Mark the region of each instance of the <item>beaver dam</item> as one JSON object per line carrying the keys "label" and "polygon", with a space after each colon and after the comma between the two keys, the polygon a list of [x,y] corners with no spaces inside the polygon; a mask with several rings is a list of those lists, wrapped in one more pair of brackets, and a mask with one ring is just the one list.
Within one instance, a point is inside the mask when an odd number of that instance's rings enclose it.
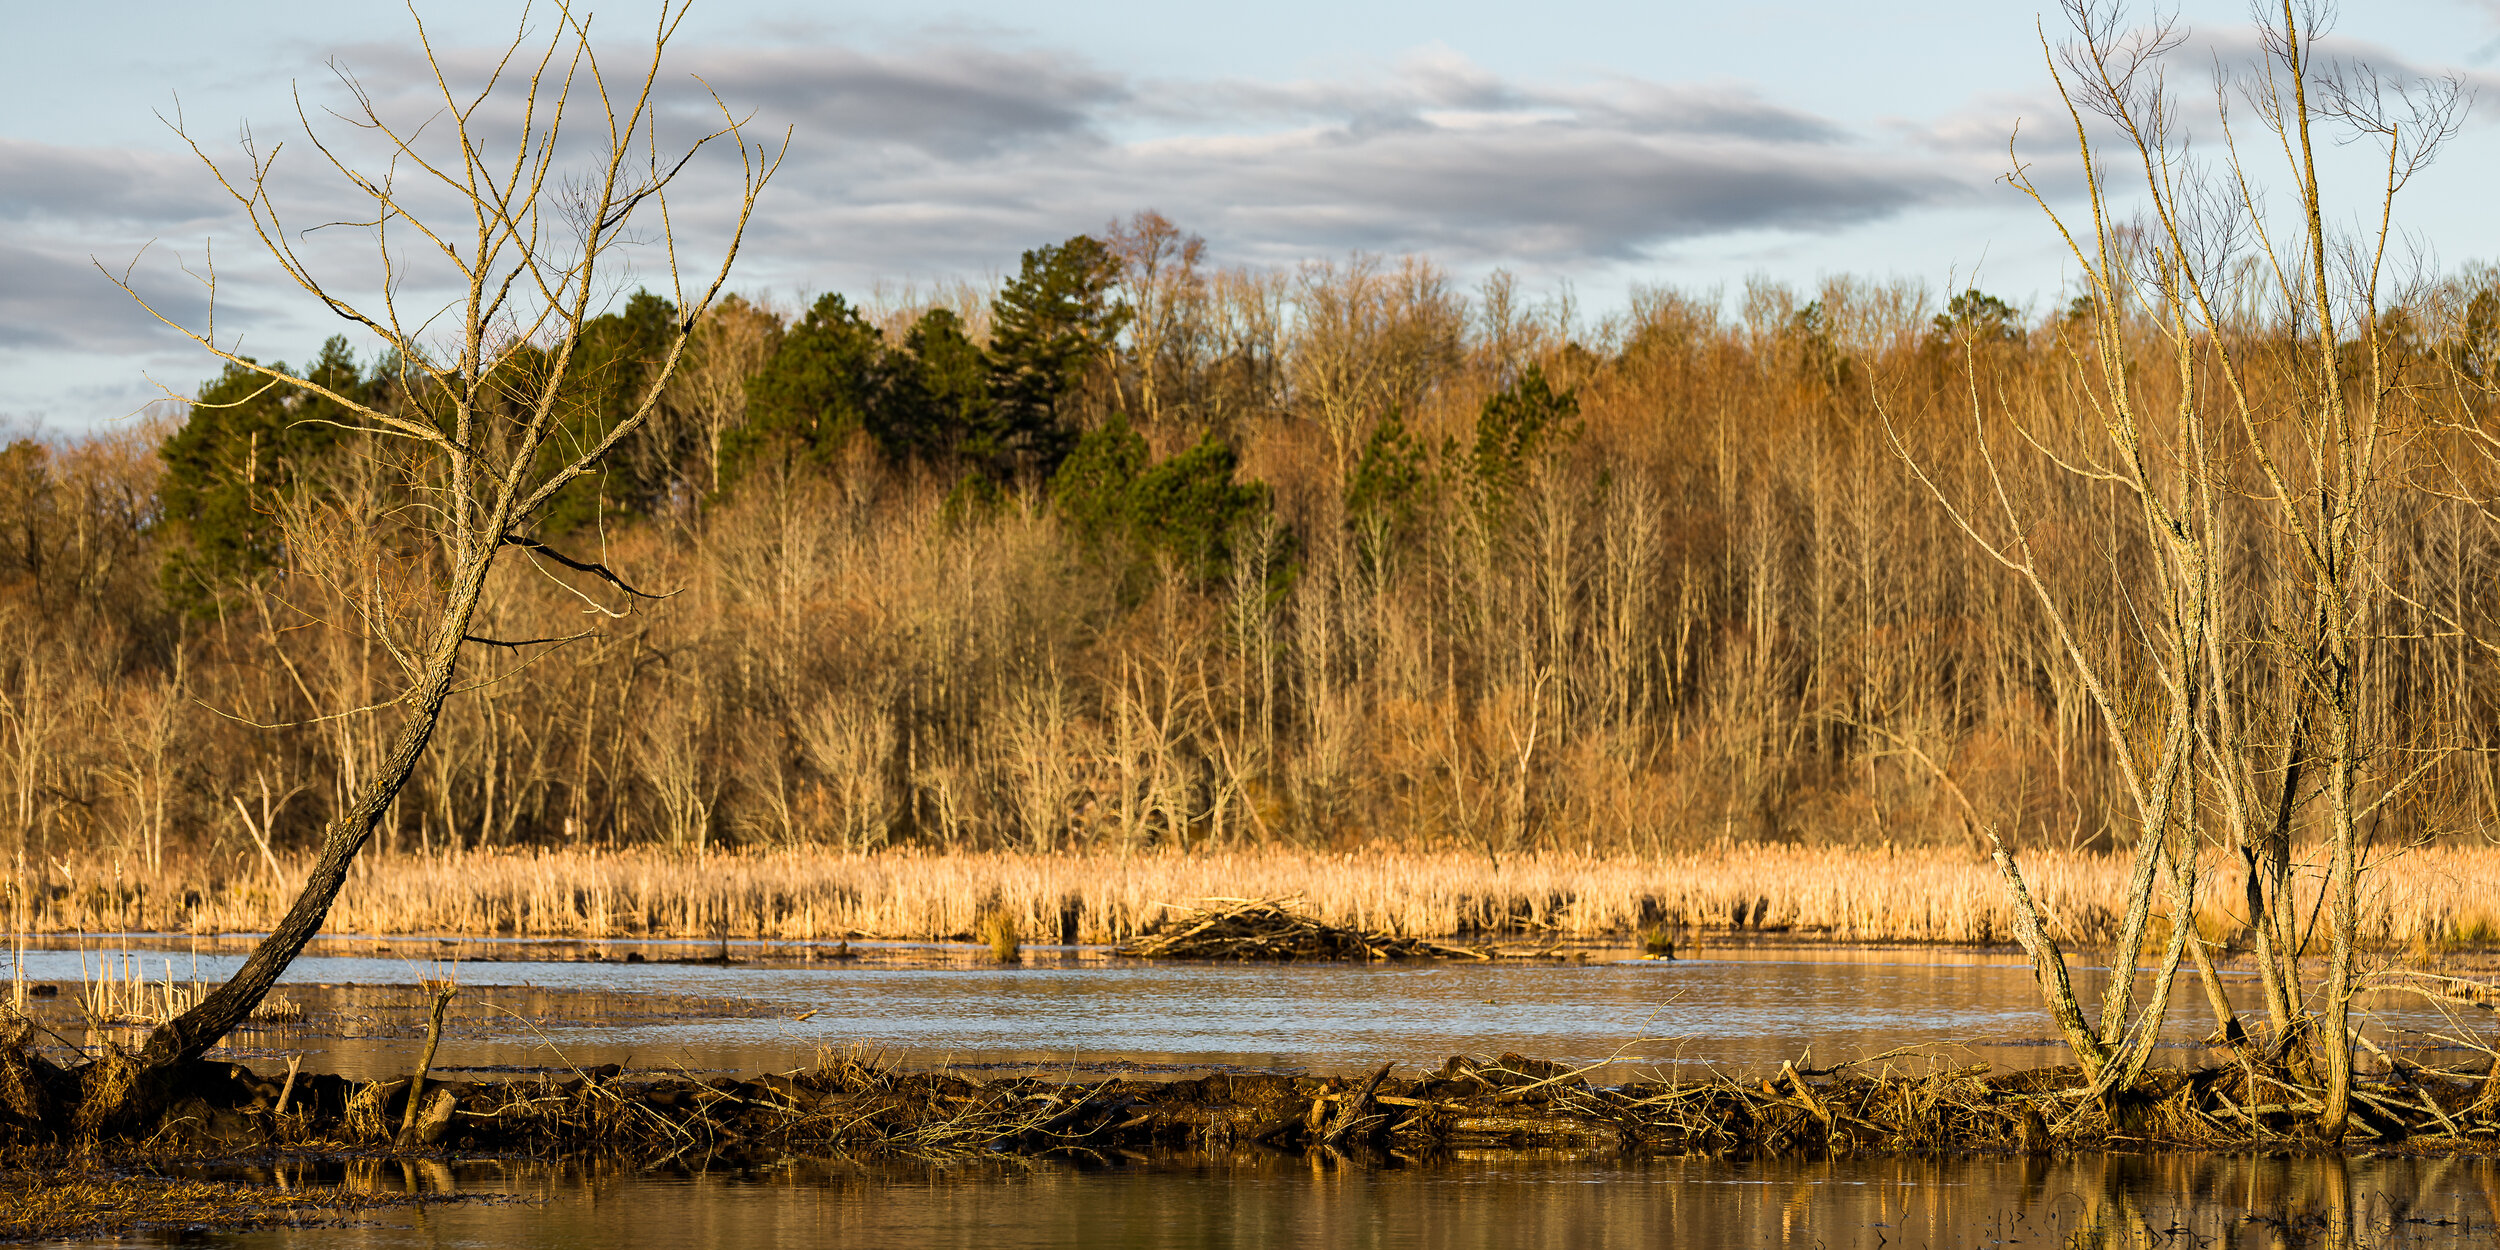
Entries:
{"label": "beaver dam", "polygon": [[[652,1135],[658,1152],[710,1150],[757,1136],[788,1149],[920,1141],[955,1123],[966,1141],[1028,1150],[1049,1142],[1304,1145],[1267,1106],[1281,1099],[1326,1137],[1347,1084],[1398,1058],[1364,1115],[1386,1117],[1338,1139],[1398,1149],[1567,1141],[1651,1150],[1989,1148],[2028,1141],[2072,1150],[2115,1139],[2198,1144],[2297,1139],[2318,1083],[2290,1063],[2205,1048],[2183,1008],[2142,1087],[2105,1098],[2088,1094],[2042,1026],[2030,969],[1993,952],[1684,950],[1677,960],[1429,958],[1350,961],[1126,958],[1101,950],[1026,950],[1010,963],[977,948],[861,947],[842,959],[684,963],[657,949],[641,964],[559,950],[446,966],[459,983],[435,1053],[426,1053],[432,1001],[421,986],[386,984],[412,967],[400,955],[308,957],[286,990],[302,1019],[247,1029],[219,1059],[253,1073],[238,1087],[221,1076],[180,1099],[239,1142],[371,1147],[406,1120],[404,1081],[422,1062],[454,1100],[437,1147],[564,1153],[570,1142]],[[2488,1015],[2426,1010],[2410,996],[2377,994],[2368,1036],[2385,1047],[2349,1142],[2490,1140]],[[57,994],[28,1004],[43,1065],[80,1062],[110,1034],[86,1030],[73,1010],[83,952],[30,951],[30,976],[58,977]],[[1163,931],[1178,943],[1280,941],[1260,911],[1190,911]],[[764,1123],[794,1100],[735,1093],[763,1073],[810,1086],[805,1115]],[[1565,1062],[1519,1093],[1509,1075],[1531,1066],[1476,1058],[1442,1078],[1451,1053],[1528,1055]],[[1051,1100],[1073,1118],[1038,1137],[1005,1129]],[[189,979],[189,956],[144,956],[148,977]],[[30,1059],[24,1090],[34,1098],[51,1079]],[[21,1106],[18,1139],[75,1137],[39,1131]],[[201,977],[213,979],[230,955],[200,956]],[[1155,1082],[1213,1072],[1213,1086]],[[1105,1085],[1077,1074],[1157,1080]],[[905,1124],[912,1106],[943,1109]],[[292,1093],[284,1069],[302,1056]]]}
{"label": "beaver dam", "polygon": [[[1069,1191],[1067,1219],[1093,1232],[1107,1208],[1145,1219],[1161,1175],[1405,1176],[1418,1194],[1475,1169],[1565,1168],[1571,1176],[1890,1175],[1898,1168],[2099,1175],[2112,1159],[2276,1160],[2293,1188],[2329,1183],[2339,1168],[2403,1168],[2420,1201],[2450,1201],[2439,1176],[2492,1174],[2500,1150],[2486,1016],[2468,1020],[2385,1001],[2371,1025],[2389,1051],[2362,1085],[2358,1113],[2339,1146],[2306,1137],[2320,1086],[2259,1048],[2246,1067],[2180,1031],[2126,1090],[2095,1094],[2041,1037],[2031,971],[2000,953],[1701,947],[1673,960],[1461,957],[1382,945],[1379,932],[1354,932],[1380,954],[1314,952],[1341,938],[1242,902],[1174,910],[1155,934],[1192,958],[1126,957],[1105,949],[1024,949],[1013,961],[965,944],[954,948],[864,945],[715,959],[717,946],[489,951],[489,958],[416,969],[459,980],[435,1050],[434,998],[408,976],[407,946],[308,957],[285,988],[302,1019],[244,1031],[222,1061],[198,1062],[137,1102],[150,1105],[112,1125],[64,1124],[66,1066],[130,1031],[82,1031],[72,1001],[100,952],[30,951],[29,977],[52,978],[57,993],[30,1001],[32,1027],[0,1087],[0,1170],[248,1181],[200,1218],[227,1228],[315,1217],[287,1210],[245,1211],[254,1197],[359,1177],[461,1177],[454,1190],[572,1203],[571,1189],[513,1189],[520,1166],[607,1180],[583,1181],[601,1211],[617,1189],[640,1195],[646,1218],[677,1221],[692,1198],[671,1176],[947,1177],[928,1219],[970,1219],[1007,1199],[965,1177],[1133,1178],[1094,1202]],[[130,1228],[112,1186],[71,1192],[0,1176],[0,1238],[10,1213]],[[538,1232],[481,1231],[482,1245],[577,1245],[569,1215]],[[1522,1184],[1505,1200],[1516,1211],[1587,1186]],[[868,1186],[860,1219],[920,1192]],[[140,1223],[164,1195],[143,1187],[123,1203]],[[142,971],[162,982],[169,952],[141,951]],[[441,1196],[453,1181],[409,1180],[410,1194]],[[1623,1193],[1586,1219],[1627,1219]],[[205,979],[237,957],[199,957]]]}
{"label": "beaver dam", "polygon": [[[19,1049],[1,1072],[5,1130],[17,1151],[103,1146],[111,1153],[372,1152],[592,1155],[641,1161],[843,1153],[924,1156],[1177,1149],[1420,1157],[1447,1150],[1568,1147],[1630,1154],[1933,1151],[2069,1152],[2152,1147],[2314,1149],[2301,1126],[2321,1091],[2238,1067],[2148,1071],[2133,1088],[2096,1094],[2073,1067],[1993,1074],[1983,1066],[1901,1074],[1888,1056],[1816,1070],[1792,1062],[1757,1077],[1592,1085],[1582,1070],[1508,1053],[1495,1059],[1456,1057],[1420,1071],[1385,1062],[1367,1075],[1326,1077],[1228,1073],[1178,1080],[1055,1080],[905,1071],[860,1057],[825,1055],[810,1067],[758,1077],[631,1079],[609,1064],[556,1080],[356,1082],[336,1075],[260,1072],[241,1064],[201,1062],[173,1076],[147,1120],[122,1127],[114,1141],[81,1134],[50,1115],[58,1072]],[[2423,1152],[2500,1153],[2500,1065],[2477,1072],[2406,1065],[2361,1088],[2351,1145]]]}

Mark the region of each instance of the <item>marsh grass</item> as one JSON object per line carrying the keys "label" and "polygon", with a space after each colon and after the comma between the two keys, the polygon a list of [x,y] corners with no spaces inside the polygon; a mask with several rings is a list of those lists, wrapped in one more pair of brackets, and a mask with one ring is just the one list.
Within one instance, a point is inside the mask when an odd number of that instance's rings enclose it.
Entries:
{"label": "marsh grass", "polygon": [[[830,853],[810,848],[685,855],[656,849],[374,854],[361,858],[328,926],[330,932],[596,938],[996,940],[1001,926],[1088,943],[1119,944],[1153,928],[1173,909],[1211,898],[1293,898],[1320,922],[1414,938],[1521,933],[1568,941],[1635,940],[1641,932],[1775,934],[1854,942],[2001,943],[2012,931],[2002,885],[1986,862],[1962,850],[1737,846],[1649,857],[1544,852],[1506,857],[1377,849],[1336,855],[1270,848],[1196,853]],[[2459,950],[2500,929],[2500,848],[2428,847],[2391,859],[2362,898],[2361,937],[2380,950]],[[75,891],[42,900],[31,921],[39,933],[139,929],[200,932],[265,932],[283,904],[268,893],[225,889],[219,867],[170,861],[144,892],[144,905],[93,908]],[[2114,931],[2126,884],[2126,861],[2086,851],[2027,854],[2024,869],[2060,937],[2091,943]],[[2224,880],[2195,920],[2206,937],[2225,942],[2242,932],[2242,919],[2226,908],[2237,883]],[[112,864],[69,862],[72,871],[111,874]]]}
{"label": "marsh grass", "polygon": [[[105,957],[91,970],[82,970],[82,983],[77,1001],[82,1015],[96,1025],[153,1026],[187,1011],[208,993],[208,987],[195,976],[179,983],[175,978],[172,959],[162,960],[162,976],[151,980],[144,972],[144,960],[125,952],[118,962]],[[306,1016],[303,1005],[284,994],[272,994],[253,1009],[248,1019],[266,1025],[300,1024]],[[10,998],[19,1016],[27,1014],[24,1004],[33,991],[23,977],[21,960]]]}
{"label": "marsh grass", "polygon": [[175,982],[171,959],[164,960],[162,979],[149,980],[135,955],[124,954],[118,964],[108,958],[100,962],[93,976],[87,978],[80,997],[81,1009],[88,1019],[101,1024],[151,1025],[173,1018],[198,1003],[207,990],[195,977],[186,984]]}
{"label": "marsh grass", "polygon": [[226,1230],[272,1225],[334,1222],[348,1213],[395,1199],[336,1186],[281,1187],[133,1174],[63,1170],[0,1172],[0,1241],[55,1241],[159,1232],[181,1236],[208,1224]]}
{"label": "marsh grass", "polygon": [[982,915],[977,927],[979,940],[987,944],[998,961],[1002,963],[1018,962],[1021,955],[1021,937],[1014,914],[1001,908],[987,911]]}
{"label": "marsh grass", "polygon": [[303,1004],[284,994],[272,994],[252,1011],[250,1018],[253,1022],[265,1024],[302,1024],[307,1014]]}

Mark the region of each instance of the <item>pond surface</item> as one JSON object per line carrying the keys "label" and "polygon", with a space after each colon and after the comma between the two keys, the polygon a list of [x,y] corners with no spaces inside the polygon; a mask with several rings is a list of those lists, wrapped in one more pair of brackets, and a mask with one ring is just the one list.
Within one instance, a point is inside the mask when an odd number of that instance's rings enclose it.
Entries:
{"label": "pond surface", "polygon": [[902,1169],[810,1160],[749,1171],[626,1175],[534,1163],[372,1163],[299,1171],[291,1178],[468,1199],[370,1210],[351,1228],[270,1231],[215,1239],[234,1250],[642,1247],[959,1247],[969,1250],[1164,1247],[1865,1247],[1874,1250],[1957,1247],[2449,1247],[2490,1246],[2500,1228],[2500,1168],[2490,1161],[2393,1159],[2291,1160],[2182,1155],[1750,1162],[1693,1158],[1628,1162],[1514,1154],[1412,1165],[1315,1167],[1299,1159],[1174,1156],[1148,1160],[1004,1160]]}
{"label": "pond surface", "polygon": [[[1634,961],[1623,951],[1537,964],[1239,965],[1134,962],[1094,948],[1028,948],[1013,966],[961,945],[864,944],[841,951],[734,946],[723,964],[720,946],[449,943],[331,943],[293,966],[280,993],[308,1009],[302,1024],[247,1031],[228,1053],[265,1071],[300,1053],[309,1068],[368,1078],[404,1075],[421,1040],[419,978],[452,974],[462,987],[436,1067],[446,1075],[489,1078],[618,1061],[632,1069],[754,1073],[805,1066],[824,1048],[866,1048],[895,1063],[996,1073],[1185,1075],[1220,1068],[1337,1073],[1503,1051],[1610,1067],[1602,1081],[1683,1064],[1759,1070],[1811,1049],[1818,1065],[1912,1045],[1893,1066],[2060,1063],[2028,966],[1998,951],[1726,946],[1674,961]],[[449,1200],[366,1212],[356,1227],[218,1237],[232,1247],[464,1247],[545,1250],[573,1246],[1250,1247],[1738,1246],[2389,1247],[2500,1245],[2500,1166],[2489,1160],[2265,1158],[2183,1155],[1734,1161],[1465,1152],[1428,1160],[1085,1153],[908,1166],[819,1159],[665,1174],[511,1161],[309,1164],[255,1177],[437,1195]],[[152,980],[215,982],[240,964],[240,945],[188,952],[186,939],[126,938],[26,954],[28,978],[63,986],[39,1011],[74,1037],[72,998],[101,961],[131,959]],[[2469,1027],[2488,1040],[2490,1015],[2455,1023],[2413,1004],[2374,1001],[2373,1033],[2400,1046]],[[2198,990],[2181,979],[2166,1062],[2196,1063],[2211,1020]],[[2078,989],[2096,997],[2106,974],[2083,971]]]}
{"label": "pond surface", "polygon": [[[1202,1071],[1211,1067],[1339,1073],[1365,1070],[1386,1059],[1429,1066],[1452,1054],[1518,1053],[1580,1064],[1613,1061],[1616,1079],[1675,1064],[1754,1070],[1811,1051],[1818,1065],[1911,1045],[1921,1053],[1898,1061],[2028,1067],[2064,1061],[2027,966],[2009,954],[1931,949],[1707,948],[1700,958],[1652,961],[1599,953],[1585,962],[1253,965],[1134,961],[1089,948],[1029,948],[1012,967],[964,946],[862,944],[841,962],[792,957],[814,952],[737,947],[728,965],[658,962],[717,953],[717,947],[633,947],[652,962],[628,963],[614,950],[402,944],[389,955],[308,955],[290,969],[282,992],[311,1010],[305,1027],[243,1034],[242,1056],[304,1052],[308,1067],[364,1078],[403,1075],[419,1042],[419,977],[451,974],[463,987],[437,1065],[483,1071],[601,1064],[748,1074],[809,1063],[821,1047],[869,1049],[896,1063],[1007,1071]],[[241,955],[115,945],[28,953],[27,976],[64,984],[49,1013],[66,1025],[83,970],[130,957],[149,978],[215,982],[240,965]],[[2201,1058],[2192,1041],[2213,1027],[2201,994],[2182,977],[2169,1019],[2181,1063]],[[2413,1043],[2452,1028],[2437,1012],[2393,1002],[2380,1005],[2379,1033]],[[2095,996],[2106,977],[2083,971],[2077,987]],[[2253,1001],[2253,979],[2234,982]]]}

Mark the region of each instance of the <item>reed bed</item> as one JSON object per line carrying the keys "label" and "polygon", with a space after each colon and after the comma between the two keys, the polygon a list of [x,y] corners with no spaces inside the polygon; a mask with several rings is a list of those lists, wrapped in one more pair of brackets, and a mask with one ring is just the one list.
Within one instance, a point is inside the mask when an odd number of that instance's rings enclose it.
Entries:
{"label": "reed bed", "polygon": [[[1505,857],[1373,849],[1338,855],[1270,849],[1193,853],[836,853],[814,848],[681,854],[655,849],[366,854],[329,921],[331,932],[590,938],[700,938],[968,940],[1001,917],[1028,940],[1118,944],[1155,930],[1173,911],[1211,899],[1288,899],[1321,924],[1418,939],[1528,933],[1571,942],[1628,939],[1648,929],[1763,931],[1848,942],[2004,943],[2012,929],[2002,884],[1984,858],[1963,850],[1738,845],[1683,854],[1616,856],[1546,852]],[[28,922],[36,932],[143,930],[209,933],[266,931],[292,897],[258,874],[236,880],[232,865],[170,862],[162,873],[131,877],[119,865],[65,858],[46,866]],[[2500,940],[2500,848],[2437,845],[2392,857],[2367,877],[2359,932],[2374,947],[2443,950]],[[2090,943],[2109,936],[2124,899],[2127,861],[2096,853],[2034,852],[2022,864],[2061,938]],[[2240,933],[2237,872],[2211,864],[2199,930],[2225,942]],[[279,873],[291,884],[309,861],[279,858]]]}
{"label": "reed bed", "polygon": [[[93,1026],[154,1026],[193,1009],[212,988],[194,976],[178,983],[171,958],[161,961],[161,975],[151,979],[144,970],[144,960],[127,952],[118,961],[104,957],[93,970],[83,971],[77,1001],[80,1014]],[[270,994],[255,1006],[247,1019],[258,1024],[301,1024],[306,1014],[303,1005],[285,994]],[[10,982],[9,1001],[18,1016],[27,1016],[27,999],[40,992],[52,992],[27,982],[20,971]]]}

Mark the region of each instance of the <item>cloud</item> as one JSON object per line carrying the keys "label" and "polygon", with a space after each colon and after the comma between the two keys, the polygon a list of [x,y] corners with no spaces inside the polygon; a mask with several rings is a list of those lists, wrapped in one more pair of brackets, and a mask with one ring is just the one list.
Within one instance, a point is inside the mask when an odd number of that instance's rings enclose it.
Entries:
{"label": "cloud", "polygon": [[[852,256],[888,257],[887,269],[921,273],[1010,264],[1017,252],[1147,205],[1205,234],[1232,259],[1279,261],[1355,248],[1434,252],[1453,262],[1622,263],[1685,240],[1734,231],[1832,229],[1967,196],[1977,179],[1957,155],[1870,143],[1830,120],[1768,101],[1744,84],[1665,84],[1619,77],[1561,84],[1511,82],[1443,48],[1422,49],[1378,75],[1289,82],[1122,80],[1021,55],[993,94],[971,99],[924,140],[895,126],[928,85],[982,76],[967,49],[921,51],[901,69],[857,76],[835,99],[863,123],[852,129],[801,128],[800,152],[764,214],[769,266],[859,273]],[[812,57],[837,70],[859,64],[849,51],[778,50],[763,73],[722,72],[726,95],[747,83],[804,81]],[[978,145],[948,136],[993,111],[1025,119],[1009,139]]]}
{"label": "cloud", "polygon": [[[1767,100],[1744,83],[1662,83],[1619,76],[1560,83],[1514,82],[1438,45],[1420,48],[1379,73],[1285,81],[1126,78],[1072,54],[960,40],[873,51],[839,44],[697,48],[675,63],[663,106],[676,133],[707,124],[705,82],[758,119],[757,136],[791,127],[794,151],[756,225],[754,259],[770,269],[923,272],[1004,266],[1021,250],[1149,205],[1211,236],[1234,256],[1274,260],[1354,248],[1451,252],[1453,261],[1621,262],[1676,242],[1734,231],[1828,230],[1966,196],[1975,179],[1958,153],[1860,137],[1834,121]],[[201,174],[150,154],[0,143],[0,212],[85,223],[238,225]],[[379,45],[345,51],[340,59],[388,113],[414,121],[439,110],[421,63],[407,48]],[[282,166],[290,221],[339,220],[358,211],[316,161]],[[446,53],[458,71],[479,76],[492,62],[487,50]],[[677,197],[700,222],[701,165]]]}
{"label": "cloud", "polygon": [[[718,45],[676,49],[655,86],[659,111],[671,128],[690,136],[717,128],[723,118],[710,90],[742,115],[752,110],[763,132],[793,127],[809,150],[821,153],[896,150],[949,160],[974,160],[1037,140],[1082,132],[1128,103],[1129,89],[1120,77],[1069,55],[959,41],[875,50],[830,43],[777,46]],[[445,109],[436,81],[419,50],[393,43],[344,48],[335,59],[336,75],[349,78],[394,120],[421,118]],[[501,55],[501,49],[437,49],[455,80],[483,81]],[[520,89],[512,88],[478,116],[491,127],[510,127],[519,120]],[[637,76],[648,57],[648,47],[608,49],[603,57],[611,75],[630,65]],[[350,112],[355,101],[334,81],[314,86],[331,108]]]}
{"label": "cloud", "polygon": [[164,225],[195,221],[221,214],[228,202],[190,159],[124,149],[86,149],[0,137],[0,220]]}
{"label": "cloud", "polygon": [[[1278,264],[1355,249],[1427,253],[1460,267],[1506,263],[1557,272],[1619,266],[1693,240],[1740,232],[1828,232],[1967,197],[1986,175],[1958,152],[1861,132],[1733,83],[1665,83],[1612,75],[1542,83],[1501,76],[1442,46],[1425,47],[1376,70],[1284,81],[1156,77],[1115,73],[1078,54],[1017,46],[1005,36],[959,35],[874,49],[834,42],[689,48],[674,62],[660,104],[667,134],[692,135],[715,123],[705,82],[757,122],[750,139],[793,131],[791,158],[754,219],[734,284],[820,289],[1010,270],[1020,252],[1149,206],[1210,237],[1220,261]],[[163,346],[162,332],[86,264],[88,253],[122,258],[152,234],[189,248],[213,234],[219,241],[221,329],[250,322],[262,351],[294,358],[337,327],[266,266],[245,261],[246,222],[186,153],[76,148],[0,139],[0,218],[29,224],[0,249],[0,382],[22,375],[37,355],[70,347],[143,353]],[[331,275],[375,274],[359,229],[300,233],[294,226],[370,215],[316,154],[290,147],[272,191],[298,244]],[[340,54],[384,113],[411,125],[429,118],[428,143],[448,137],[429,76],[410,48],[375,44]],[[734,206],[735,166],[718,152],[690,169],[669,203],[688,255],[718,255]],[[336,150],[377,171],[369,137],[335,124]],[[418,268],[400,294],[413,305],[438,297],[442,274]],[[456,76],[483,77],[489,50],[448,51]],[[308,82],[305,102],[316,110],[348,103],[343,88]],[[150,289],[188,291],[168,266]],[[509,131],[516,118],[507,110],[480,122]],[[195,299],[169,310],[193,320],[205,311]],[[660,253],[644,247],[635,261],[656,267]]]}
{"label": "cloud", "polygon": [[[797,128],[814,149],[838,151],[889,145],[948,160],[979,160],[1033,142],[1084,136],[1130,101],[1130,91],[1117,77],[1064,56],[957,44],[879,55],[839,46],[697,53],[680,67],[719,88],[733,106]],[[717,121],[706,98],[694,116]]]}
{"label": "cloud", "polygon": [[1428,47],[1403,58],[1386,79],[1308,80],[1284,83],[1237,81],[1163,84],[1142,94],[1141,104],[1180,119],[1221,128],[1251,118],[1329,122],[1391,130],[1414,129],[1438,116],[1567,118],[1584,127],[1782,143],[1831,143],[1846,140],[1847,131],[1829,120],[1763,100],[1755,89],[1742,83],[1672,84],[1612,75],[1575,85],[1509,83],[1447,48]]}
{"label": "cloud", "polygon": [[[173,336],[113,284],[85,257],[13,242],[0,242],[0,351],[125,349],[140,350],[164,345]],[[205,298],[176,286],[158,307],[179,318],[205,319]]]}
{"label": "cloud", "polygon": [[1916,203],[1954,198],[1961,186],[1946,176],[1851,154],[1661,136],[1561,119],[1431,123],[1402,131],[1344,129],[1309,133],[1249,161],[1231,160],[1220,145],[1181,142],[1123,156],[1131,186],[1188,188],[1189,207],[1230,235],[1305,252],[1360,247],[1454,253],[1457,260],[1564,262],[1631,260],[1662,245],[1719,233],[1768,229],[1823,229],[1881,217]]}
{"label": "cloud", "polygon": [[[1616,75],[1561,82],[1516,81],[1436,44],[1369,71],[1283,81],[1124,76],[1071,53],[1015,47],[997,37],[930,40],[874,50],[832,42],[690,49],[662,100],[671,131],[683,136],[718,119],[703,83],[758,121],[750,139],[792,130],[793,152],[750,231],[743,272],[819,288],[875,279],[1000,271],[1022,251],[1149,206],[1208,236],[1227,260],[1277,263],[1352,249],[1432,252],[1455,264],[1615,265],[1716,233],[1832,230],[1966,197],[1990,174],[1958,152],[1857,133],[1833,120],[1769,100],[1742,82],[1664,83]],[[386,110],[416,117],[435,108],[428,83],[406,49],[374,46],[341,56]],[[699,194],[728,170],[697,165],[671,203],[681,225],[723,232]],[[482,51],[452,54],[471,75],[491,63]]]}

